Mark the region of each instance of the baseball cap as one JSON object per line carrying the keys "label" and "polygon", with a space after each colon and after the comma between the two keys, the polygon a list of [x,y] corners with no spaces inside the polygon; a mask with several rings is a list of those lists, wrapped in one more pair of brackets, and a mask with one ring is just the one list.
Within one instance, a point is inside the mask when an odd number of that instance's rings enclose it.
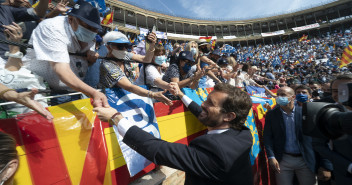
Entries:
{"label": "baseball cap", "polygon": [[180,52],[178,59],[179,60],[188,60],[192,62],[194,62],[194,59],[192,53],[189,51],[184,51]]}
{"label": "baseball cap", "polygon": [[104,44],[110,43],[125,44],[131,44],[127,37],[123,33],[116,31],[110,31],[112,32],[108,32],[104,37],[103,40]]}
{"label": "baseball cap", "polygon": [[69,15],[76,17],[85,23],[94,28],[101,30],[102,28],[100,24],[100,17],[98,9],[94,7],[89,3],[82,0],[79,0],[68,14]]}

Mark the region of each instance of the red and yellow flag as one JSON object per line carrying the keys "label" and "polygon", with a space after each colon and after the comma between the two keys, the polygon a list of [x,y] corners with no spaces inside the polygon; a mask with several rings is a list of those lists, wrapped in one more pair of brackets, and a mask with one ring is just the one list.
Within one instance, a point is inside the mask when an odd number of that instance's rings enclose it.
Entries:
{"label": "red and yellow flag", "polygon": [[352,62],[352,46],[350,45],[347,46],[349,47],[346,47],[342,55],[342,58],[341,59],[339,68],[341,68],[347,65]]}
{"label": "red and yellow flag", "polygon": [[298,41],[301,42],[307,40],[308,36],[309,35],[304,35],[300,38],[299,39]]}
{"label": "red and yellow flag", "polygon": [[101,22],[101,24],[106,25],[111,24],[113,21],[113,14],[114,14],[112,10],[111,13],[106,15],[106,16]]}
{"label": "red and yellow flag", "polygon": [[204,39],[208,42],[210,42],[212,40],[212,36],[207,36],[209,37],[199,37],[199,39]]}

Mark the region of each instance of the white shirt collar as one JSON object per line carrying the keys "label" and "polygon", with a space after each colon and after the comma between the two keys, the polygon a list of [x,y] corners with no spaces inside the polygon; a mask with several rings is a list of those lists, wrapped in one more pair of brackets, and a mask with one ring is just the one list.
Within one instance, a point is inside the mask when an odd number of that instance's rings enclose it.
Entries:
{"label": "white shirt collar", "polygon": [[230,129],[227,129],[229,128],[225,129],[220,129],[208,131],[207,134],[219,134],[224,132]]}

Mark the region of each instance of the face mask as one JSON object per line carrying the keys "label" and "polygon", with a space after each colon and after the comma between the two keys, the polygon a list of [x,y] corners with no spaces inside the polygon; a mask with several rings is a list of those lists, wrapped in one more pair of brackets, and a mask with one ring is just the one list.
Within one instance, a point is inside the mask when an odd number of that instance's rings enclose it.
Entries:
{"label": "face mask", "polygon": [[155,61],[156,64],[161,65],[166,62],[166,56],[162,55],[164,56],[156,56],[154,61]]}
{"label": "face mask", "polygon": [[76,31],[74,31],[75,34],[78,40],[84,42],[88,43],[89,42],[93,41],[93,40],[95,37],[97,33],[94,32],[87,29],[80,25],[78,25],[78,27]]}
{"label": "face mask", "polygon": [[119,50],[114,50],[113,48],[112,53],[112,55],[118,59],[125,59],[126,56],[128,52],[127,51]]}
{"label": "face mask", "polygon": [[287,97],[283,97],[279,96],[279,98],[278,96],[276,100],[278,105],[285,106],[289,104],[289,101]]}
{"label": "face mask", "polygon": [[299,102],[303,103],[308,101],[308,95],[302,94],[297,94],[296,96],[296,100]]}
{"label": "face mask", "polygon": [[182,68],[185,73],[189,73],[188,72],[191,68],[191,64],[190,66],[187,62],[183,67],[184,68]]}
{"label": "face mask", "polygon": [[196,48],[191,48],[191,50],[192,56],[196,55],[197,51]]}

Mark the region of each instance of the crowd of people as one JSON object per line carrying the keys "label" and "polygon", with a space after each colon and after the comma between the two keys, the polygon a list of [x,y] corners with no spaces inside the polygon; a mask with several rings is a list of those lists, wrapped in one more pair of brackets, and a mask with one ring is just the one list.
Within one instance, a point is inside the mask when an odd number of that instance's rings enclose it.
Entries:
{"label": "crowd of people", "polygon": [[[133,46],[126,35],[118,31],[104,30],[100,23],[100,15],[97,9],[90,4],[79,0],[68,13],[67,2],[63,0],[55,6],[49,4],[47,0],[41,0],[34,9],[22,0],[9,1],[0,6],[0,18],[3,23],[0,39],[18,43],[27,36],[29,48],[25,48],[15,45],[0,44],[0,81],[0,98],[19,103],[1,106],[6,118],[34,110],[48,119],[54,119],[45,107],[89,97],[93,99],[94,110],[101,120],[109,121],[118,126],[120,134],[126,137],[125,142],[130,146],[139,145],[138,151],[155,163],[171,166],[185,171],[192,175],[186,176],[186,182],[192,184],[230,184],[234,182],[241,184],[252,184],[250,164],[246,159],[252,143],[250,132],[243,125],[251,105],[251,100],[245,92],[247,86],[254,86],[265,89],[267,97],[276,98],[277,106],[267,114],[264,132],[264,142],[270,165],[276,173],[277,184],[292,184],[295,173],[299,184],[315,184],[317,176],[322,183],[330,183],[332,171],[337,184],[352,184],[352,152],[342,148],[350,145],[350,136],[333,142],[332,148],[328,146],[328,140],[315,140],[301,133],[302,104],[306,102],[319,101],[338,103],[338,86],[342,83],[352,83],[352,65],[339,66],[343,51],[352,41],[351,28],[339,32],[329,33],[309,39],[296,39],[274,44],[231,47],[231,52],[227,52],[226,46],[212,48],[211,44],[203,39],[180,44],[176,42],[171,50],[157,43],[157,38],[154,32],[149,33],[139,46]],[[207,128],[209,132],[223,137],[203,136],[188,147],[156,142],[137,128],[131,127],[121,115],[109,106],[103,89],[116,87],[122,88],[138,95],[148,97],[171,106],[174,99],[181,99]],[[193,89],[214,87],[214,92],[210,93],[206,102],[199,107],[179,90],[185,87]],[[242,143],[235,151],[227,149],[233,145],[227,141]],[[233,155],[232,159],[213,153],[215,148],[225,152],[226,157]],[[69,96],[64,94],[78,90],[82,95]],[[352,107],[340,104],[345,111],[352,111]],[[13,173],[8,176],[2,176],[2,182],[8,180]],[[44,97],[48,94],[55,96],[49,101]],[[1,164],[3,169],[9,168],[8,164]],[[15,155],[10,160],[16,165]],[[277,89],[277,94],[273,93],[271,89]],[[148,90],[139,86],[146,85]],[[192,152],[200,158],[192,156]]]}

